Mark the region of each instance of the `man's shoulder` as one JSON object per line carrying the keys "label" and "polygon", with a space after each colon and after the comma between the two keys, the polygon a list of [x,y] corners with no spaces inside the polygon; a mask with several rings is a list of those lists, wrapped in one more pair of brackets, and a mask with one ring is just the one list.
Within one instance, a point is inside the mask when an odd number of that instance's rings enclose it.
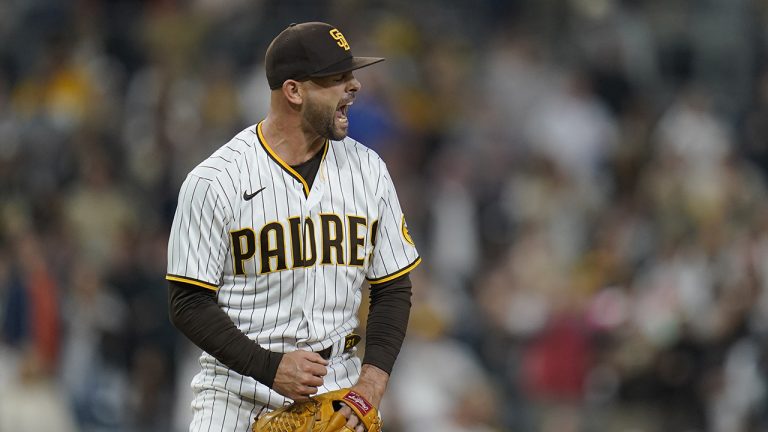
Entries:
{"label": "man's shoulder", "polygon": [[221,148],[230,147],[239,149],[248,148],[252,149],[259,144],[258,133],[258,124],[253,124],[240,131],[227,143]]}
{"label": "man's shoulder", "polygon": [[237,169],[242,162],[243,158],[253,153],[254,146],[259,142],[255,135],[255,126],[251,126],[241,131],[226,143],[217,149],[192,170],[190,174],[198,174],[201,172],[209,174],[218,173],[224,170]]}
{"label": "man's shoulder", "polygon": [[253,149],[259,145],[257,130],[257,125],[252,125],[239,132],[226,143],[214,152],[209,158],[229,159],[231,163],[237,163],[243,156],[255,154]]}
{"label": "man's shoulder", "polygon": [[383,160],[377,152],[369,147],[350,137],[346,137],[338,141],[331,141],[331,145],[338,149],[341,154],[355,161],[360,160],[364,163],[371,164],[376,164],[383,163]]}
{"label": "man's shoulder", "polygon": [[231,185],[234,178],[242,174],[245,169],[243,166],[245,159],[255,154],[254,150],[254,146],[258,144],[258,140],[255,136],[255,126],[250,126],[237,134],[226,143],[217,149],[205,159],[203,160],[189,172],[189,176],[198,178],[209,183],[217,183],[227,185]]}

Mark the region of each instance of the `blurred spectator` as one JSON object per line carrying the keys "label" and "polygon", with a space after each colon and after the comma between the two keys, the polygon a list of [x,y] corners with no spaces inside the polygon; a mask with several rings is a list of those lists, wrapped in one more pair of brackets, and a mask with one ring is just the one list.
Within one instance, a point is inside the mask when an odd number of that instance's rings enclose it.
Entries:
{"label": "blurred spectator", "polygon": [[617,134],[616,126],[605,106],[597,100],[587,78],[581,73],[575,71],[566,73],[561,82],[550,82],[550,95],[544,98],[534,108],[526,128],[526,137],[533,153],[554,161],[567,178],[590,187],[602,186],[601,177],[604,164],[609,160],[615,151]]}
{"label": "blurred spectator", "polygon": [[115,179],[116,169],[110,166],[111,161],[99,147],[84,149],[86,154],[82,156],[81,177],[73,187],[66,201],[64,210],[67,223],[67,229],[71,230],[82,257],[95,267],[109,267],[112,263],[123,233],[132,229],[138,222],[138,215],[128,196],[121,190]]}
{"label": "blurred spectator", "polygon": [[[454,315],[452,311],[431,306],[432,302],[445,303],[438,299],[440,286],[425,278],[414,275],[420,289],[414,296],[413,318],[409,328],[409,339],[404,344],[398,362],[397,373],[392,376],[383,406],[383,414],[392,419],[393,427],[403,431],[438,430],[456,432],[489,432],[498,430],[498,416],[501,405],[490,378],[482,368],[476,356],[464,345],[445,337]],[[424,365],[440,365],[424,369]]]}
{"label": "blurred spectator", "polygon": [[34,351],[30,350],[25,352],[21,357],[18,364],[19,369],[17,377],[3,386],[3,391],[0,395],[0,430],[6,431],[31,432],[45,430],[60,430],[64,432],[74,432],[80,430],[76,425],[65,396],[57,388],[55,381],[51,379],[44,365]]}
{"label": "blurred spectator", "polygon": [[62,383],[68,394],[80,427],[89,430],[118,425],[127,420],[125,414],[127,382],[122,382],[119,364],[115,364],[109,345],[110,339],[123,338],[128,324],[126,306],[117,299],[106,284],[102,275],[90,264],[83,262],[75,262],[72,270],[69,294],[64,304],[64,315],[67,322],[67,335],[64,339],[63,357],[61,365]]}
{"label": "blurred spectator", "polygon": [[431,267],[435,273],[436,282],[452,297],[460,299],[464,296],[469,282],[476,271],[481,258],[479,249],[478,226],[475,201],[469,188],[471,181],[471,159],[457,151],[448,151],[435,157],[435,183],[432,187],[433,193],[430,207],[431,231],[428,236],[432,239],[431,248],[428,252],[432,258]]}

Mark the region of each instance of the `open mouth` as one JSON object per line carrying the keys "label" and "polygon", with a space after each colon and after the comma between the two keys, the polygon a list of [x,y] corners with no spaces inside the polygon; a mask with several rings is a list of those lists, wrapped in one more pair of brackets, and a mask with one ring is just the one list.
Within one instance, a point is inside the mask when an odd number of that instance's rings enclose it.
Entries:
{"label": "open mouth", "polygon": [[352,102],[348,102],[339,106],[336,111],[336,117],[340,120],[344,121],[348,121],[348,116],[349,108],[352,104]]}

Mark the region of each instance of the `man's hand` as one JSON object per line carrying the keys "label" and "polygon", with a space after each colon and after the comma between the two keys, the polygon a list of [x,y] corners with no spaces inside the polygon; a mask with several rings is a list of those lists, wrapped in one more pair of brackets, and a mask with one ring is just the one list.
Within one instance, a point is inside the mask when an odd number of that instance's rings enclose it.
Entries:
{"label": "man's hand", "polygon": [[327,373],[327,369],[328,361],[322,358],[319,354],[308,351],[294,351],[289,353],[284,354],[279,364],[273,384],[272,389],[278,393],[295,401],[300,401],[307,400],[310,395],[315,395],[318,391],[318,387],[324,383],[323,378]]}
{"label": "man's hand", "polygon": [[[358,393],[367,399],[374,407],[378,408],[385,392],[389,376],[386,372],[372,365],[364,364],[362,368],[359,380],[351,389]],[[358,418],[348,406],[344,406],[340,411],[348,420],[346,426],[350,429],[356,432],[364,432],[365,428]]]}

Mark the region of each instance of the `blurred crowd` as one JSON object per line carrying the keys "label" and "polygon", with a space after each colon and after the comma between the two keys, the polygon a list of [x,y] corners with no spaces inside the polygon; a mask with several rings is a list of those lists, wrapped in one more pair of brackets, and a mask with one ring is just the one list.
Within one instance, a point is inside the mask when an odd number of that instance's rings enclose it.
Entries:
{"label": "blurred crowd", "polygon": [[199,353],[168,321],[165,280],[166,244],[181,181],[191,168],[236,133],[266,115],[268,92],[262,61],[267,43],[289,23],[316,19],[334,23],[344,32],[357,55],[386,56],[387,62],[355,73],[363,87],[352,110],[350,135],[380,153],[389,166],[424,263],[413,273],[414,303],[409,332],[382,407],[388,432],[541,432],[752,432],[768,430],[768,4],[757,0],[382,0],[370,2],[359,0],[4,0],[0,6],[0,432],[77,431],[184,431],[189,421],[190,383]]}

